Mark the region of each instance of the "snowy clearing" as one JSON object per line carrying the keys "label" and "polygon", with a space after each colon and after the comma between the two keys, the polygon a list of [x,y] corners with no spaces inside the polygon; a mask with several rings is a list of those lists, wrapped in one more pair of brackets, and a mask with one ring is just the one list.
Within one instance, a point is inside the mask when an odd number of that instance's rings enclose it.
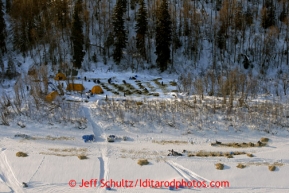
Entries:
{"label": "snowy clearing", "polygon": [[[90,108],[91,103],[83,103],[83,111],[88,121],[86,129],[73,128],[71,124],[60,123],[52,126],[38,123],[31,123],[24,128],[14,125],[9,127],[1,126],[1,134],[0,143],[1,147],[0,158],[1,162],[0,179],[1,192],[109,192],[104,186],[104,181],[112,180],[120,182],[124,180],[133,181],[133,187],[110,187],[116,192],[168,192],[168,187],[149,188],[141,187],[141,182],[146,180],[165,181],[181,180],[190,181],[204,181],[208,184],[212,181],[228,181],[230,186],[219,189],[213,188],[194,188],[195,191],[212,192],[287,192],[289,188],[287,178],[289,170],[288,133],[284,132],[279,135],[266,134],[263,132],[251,130],[242,131],[228,130],[209,131],[195,130],[190,134],[182,135],[182,130],[169,127],[161,132],[156,128],[155,132],[151,130],[150,126],[139,128],[141,132],[132,127],[115,123],[106,122],[94,114],[94,110]],[[268,144],[263,147],[238,148],[211,146],[216,140],[223,142],[251,142],[255,143],[262,137],[270,138]],[[250,158],[246,155],[236,155],[232,158],[222,157],[210,157],[187,156],[188,152],[195,153],[201,150],[213,152],[226,152],[243,151],[247,153],[251,153],[255,156]],[[95,141],[84,143],[81,136],[95,134]],[[106,135],[115,134],[119,139],[112,143],[106,142]],[[186,150],[183,156],[166,156],[171,149],[181,153]],[[145,159],[149,160],[149,165],[141,166],[137,164],[137,159]],[[215,164],[220,162],[225,165],[224,170],[215,170]],[[26,139],[13,136],[18,133],[22,133],[32,137]],[[20,151],[27,153],[28,157],[18,157],[14,154]],[[277,168],[274,172],[269,171],[268,165],[276,164]],[[76,187],[70,187],[68,183],[72,179],[76,181]],[[81,161],[77,156],[83,154],[89,158]],[[181,188],[176,191],[185,192],[191,192],[189,188]],[[247,166],[243,169],[237,168],[238,162]],[[87,187],[80,187],[83,180],[87,182]],[[28,187],[22,189],[22,182],[28,183]],[[127,135],[127,142],[119,138]],[[104,179],[102,184],[99,179]],[[161,141],[168,143],[156,143]],[[99,180],[94,183],[93,179]]]}

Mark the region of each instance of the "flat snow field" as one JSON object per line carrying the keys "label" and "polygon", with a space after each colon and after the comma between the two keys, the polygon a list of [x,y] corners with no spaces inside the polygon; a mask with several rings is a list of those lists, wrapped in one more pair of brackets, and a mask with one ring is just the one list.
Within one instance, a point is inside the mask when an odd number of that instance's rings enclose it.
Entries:
{"label": "flat snow field", "polygon": [[[27,122],[25,128],[21,128],[15,124],[8,127],[0,125],[0,192],[34,193],[45,192],[114,192],[166,192],[171,191],[186,192],[198,191],[207,192],[289,192],[288,173],[289,175],[289,151],[288,132],[278,136],[249,130],[243,131],[228,130],[224,131],[195,131],[185,134],[175,129],[170,127],[160,132],[145,128],[139,128],[118,126],[110,127],[109,123],[98,120],[98,117],[93,115],[89,103],[84,103],[83,111],[88,121],[86,129],[79,129],[68,124],[61,123],[52,125],[45,125],[34,122]],[[251,142],[256,143],[262,136],[270,139],[265,147],[236,148],[230,147],[210,146],[217,140],[223,143],[230,142]],[[242,151],[253,154],[253,157],[249,157],[245,154],[241,155],[235,155],[231,158],[214,156],[201,157],[197,156],[186,156],[190,154],[195,154],[200,151],[205,151],[219,153]],[[195,182],[195,187],[179,187],[170,191],[168,186],[178,185],[178,182]],[[85,143],[81,136],[95,134],[95,141]],[[202,187],[199,183],[205,183],[206,185],[223,183],[222,188]],[[116,141],[112,143],[106,142],[106,137],[112,134],[116,135]],[[183,156],[167,156],[172,149],[176,152],[182,153]],[[141,159],[147,159],[150,164],[141,166],[137,162]],[[216,170],[215,163],[224,163],[224,170]],[[27,153],[28,157],[17,157],[16,153],[20,151]],[[276,165],[276,171],[269,171],[268,165]],[[15,137],[16,134],[26,134],[30,138]],[[88,159],[79,160],[78,155],[86,155]],[[247,166],[242,169],[236,167],[240,163]],[[128,140],[119,139],[124,136],[128,136]],[[111,191],[106,187],[110,181]],[[28,187],[23,187],[22,182],[27,183]]]}

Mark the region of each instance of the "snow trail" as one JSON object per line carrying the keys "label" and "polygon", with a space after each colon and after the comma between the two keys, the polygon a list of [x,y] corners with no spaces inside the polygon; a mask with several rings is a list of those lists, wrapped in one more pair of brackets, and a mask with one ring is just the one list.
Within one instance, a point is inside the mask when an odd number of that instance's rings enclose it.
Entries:
{"label": "snow trail", "polygon": [[[104,179],[106,181],[108,180],[109,170],[109,159],[107,154],[108,150],[108,145],[106,142],[101,150],[101,157],[98,157],[100,164],[99,176],[98,187],[98,192],[101,191],[105,191],[105,188],[101,188],[100,180]],[[102,128],[101,125],[97,124],[94,120],[98,120],[92,118],[91,111],[88,107],[83,107],[84,112],[85,116],[90,124],[91,124],[93,132],[95,136],[95,140],[98,142],[105,142],[105,138],[104,140],[101,136],[105,133],[104,132]]]}
{"label": "snow trail", "polygon": [[210,183],[211,181],[203,177],[201,177],[201,176],[186,168],[181,165],[174,162],[170,160],[166,161],[166,163],[172,167],[174,169],[183,177],[188,181],[196,180],[199,181],[205,181]]}
{"label": "snow trail", "polygon": [[7,159],[7,156],[5,155],[5,151],[1,151],[0,156],[0,172],[2,177],[2,181],[6,183],[6,184],[11,190],[11,192],[15,192],[20,193],[24,192],[21,187],[22,185],[17,179],[15,176],[13,171]]}
{"label": "snow trail", "polygon": [[94,122],[91,116],[90,109],[87,107],[83,106],[83,108],[84,114],[87,119],[87,121],[91,124],[93,132],[95,136],[95,140],[98,141],[103,141],[105,140],[101,137],[103,132],[101,127]]}
{"label": "snow trail", "polygon": [[29,181],[28,181],[29,183],[36,174],[39,170],[45,159],[45,156],[43,156],[42,160],[38,167],[34,173],[31,177]]}

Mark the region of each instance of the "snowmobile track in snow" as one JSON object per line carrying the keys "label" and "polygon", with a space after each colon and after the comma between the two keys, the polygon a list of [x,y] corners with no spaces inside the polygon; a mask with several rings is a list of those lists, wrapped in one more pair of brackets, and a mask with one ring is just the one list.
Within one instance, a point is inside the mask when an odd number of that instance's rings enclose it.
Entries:
{"label": "snowmobile track in snow", "polygon": [[20,193],[24,192],[21,187],[22,185],[17,179],[15,176],[13,171],[9,163],[5,154],[5,150],[2,150],[0,153],[0,169],[1,167],[0,173],[2,177],[2,181],[6,183],[6,184],[11,190],[11,192],[15,192]]}
{"label": "snowmobile track in snow", "polygon": [[[108,149],[108,144],[106,143],[104,148],[103,146],[102,150],[101,157],[98,157],[100,164],[99,176],[99,180],[104,179],[104,180],[108,180],[109,168],[109,159],[107,155]],[[104,132],[101,125],[96,124],[94,120],[98,120],[97,119],[93,119],[91,115],[91,109],[87,107],[83,107],[84,113],[88,121],[91,125],[93,132],[94,133],[96,142],[106,142],[100,137],[102,136]],[[105,191],[105,189],[101,188],[100,189],[100,184],[99,184],[98,189],[98,191]]]}
{"label": "snowmobile track in snow", "polygon": [[28,182],[30,182],[32,179],[36,174],[39,170],[45,159],[45,156],[43,156],[42,160],[38,167]]}
{"label": "snowmobile track in snow", "polygon": [[188,181],[196,180],[197,181],[205,181],[209,183],[211,182],[211,181],[203,177],[202,177],[188,169],[179,164],[176,163],[170,160],[166,161],[166,163],[172,167],[174,169],[183,177]]}

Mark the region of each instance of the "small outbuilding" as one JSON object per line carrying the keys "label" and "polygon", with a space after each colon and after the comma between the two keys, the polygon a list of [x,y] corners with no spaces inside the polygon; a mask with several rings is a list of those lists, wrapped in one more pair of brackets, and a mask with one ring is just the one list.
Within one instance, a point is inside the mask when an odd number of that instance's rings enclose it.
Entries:
{"label": "small outbuilding", "polygon": [[67,79],[65,75],[66,74],[61,73],[57,73],[54,79],[55,80],[59,81],[62,80],[66,80]]}
{"label": "small outbuilding", "polygon": [[77,91],[81,92],[85,90],[84,86],[82,84],[78,84],[70,83],[70,85],[69,83],[66,89],[66,90],[71,91]]}
{"label": "small outbuilding", "polygon": [[91,93],[94,94],[103,94],[104,93],[102,88],[98,85],[96,85],[91,89]]}
{"label": "small outbuilding", "polygon": [[55,100],[55,98],[59,95],[57,91],[54,91],[50,93],[46,96],[45,100],[46,98],[46,101],[51,102],[54,100]]}

